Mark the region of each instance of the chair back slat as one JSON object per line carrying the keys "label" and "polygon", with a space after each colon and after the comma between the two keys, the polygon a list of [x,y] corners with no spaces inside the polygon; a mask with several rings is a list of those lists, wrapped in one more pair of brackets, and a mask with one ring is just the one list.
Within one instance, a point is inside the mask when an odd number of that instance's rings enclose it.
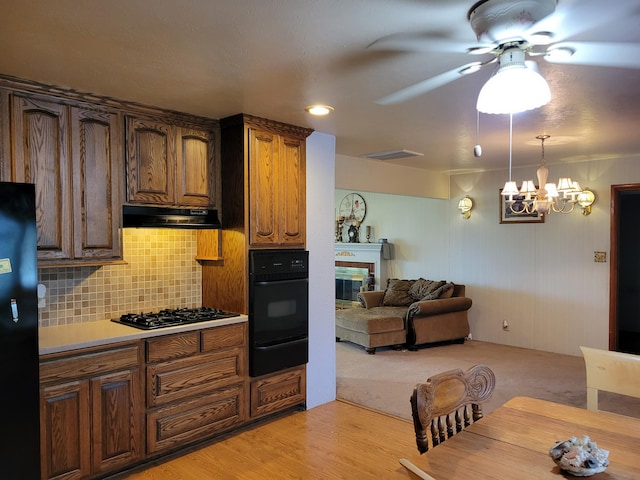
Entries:
{"label": "chair back slat", "polygon": [[602,390],[614,393],[640,398],[640,355],[636,355],[581,346],[586,368],[587,404],[587,410],[598,410],[598,391]]}
{"label": "chair back slat", "polygon": [[458,369],[448,371],[430,377],[426,382],[417,384],[411,398],[412,414],[418,450],[423,453],[429,449],[429,444],[427,440],[427,429],[431,434],[431,446],[436,446],[476,421],[482,418],[482,411],[481,404],[491,398],[495,385],[495,375],[486,365],[475,365],[465,372]]}

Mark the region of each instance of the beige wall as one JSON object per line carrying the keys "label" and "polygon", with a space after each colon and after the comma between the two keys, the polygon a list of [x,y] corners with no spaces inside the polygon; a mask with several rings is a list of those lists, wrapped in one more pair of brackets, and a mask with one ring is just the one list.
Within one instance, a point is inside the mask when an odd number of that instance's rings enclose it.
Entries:
{"label": "beige wall", "polygon": [[[473,339],[580,356],[579,345],[608,348],[608,309],[609,263],[594,263],[594,251],[605,251],[609,260],[610,185],[640,182],[640,161],[638,157],[557,165],[548,165],[551,179],[556,181],[558,176],[570,176],[595,192],[596,202],[591,215],[551,213],[544,224],[499,224],[498,191],[506,179],[506,171],[455,175],[450,178],[451,200],[445,200],[373,193],[363,188],[363,194],[369,207],[364,224],[373,223],[377,237],[384,236],[394,243],[396,256],[392,270],[397,277],[444,279],[466,284],[468,294],[474,302],[469,314]],[[457,209],[458,200],[468,193],[475,203],[470,220],[463,220]],[[535,177],[535,167],[514,170],[514,178]],[[344,194],[352,190],[337,190],[336,205]],[[504,319],[509,321],[509,332],[503,331],[501,326]]]}
{"label": "beige wall", "polygon": [[197,243],[196,232],[192,230],[152,229],[123,229],[123,253],[125,264],[96,267],[48,268],[39,270],[39,282],[47,287],[46,307],[39,310],[39,323],[41,327],[103,320],[118,317],[124,313],[156,311],[163,308],[201,307],[201,267],[195,260]]}
{"label": "beige wall", "polygon": [[370,191],[375,192],[444,199],[449,198],[449,180],[448,175],[442,173],[401,166],[382,161],[336,155],[336,173],[335,178],[336,188]]}

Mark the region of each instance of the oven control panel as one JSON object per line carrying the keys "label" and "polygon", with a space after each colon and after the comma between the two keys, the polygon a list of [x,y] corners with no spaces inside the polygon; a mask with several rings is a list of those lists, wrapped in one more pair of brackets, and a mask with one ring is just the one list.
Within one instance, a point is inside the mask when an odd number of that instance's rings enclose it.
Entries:
{"label": "oven control panel", "polygon": [[308,251],[302,250],[282,250],[250,250],[249,254],[250,260],[250,275],[254,276],[292,274],[300,275],[305,277],[308,276]]}

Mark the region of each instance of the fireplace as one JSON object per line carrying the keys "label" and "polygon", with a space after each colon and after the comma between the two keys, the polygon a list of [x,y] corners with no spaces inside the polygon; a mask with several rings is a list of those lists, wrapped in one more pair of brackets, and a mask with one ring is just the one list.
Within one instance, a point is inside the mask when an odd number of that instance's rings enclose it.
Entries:
{"label": "fireplace", "polygon": [[349,306],[358,303],[357,295],[360,291],[377,290],[386,287],[387,275],[387,262],[391,256],[391,244],[335,243],[335,272],[336,294],[336,306]]}
{"label": "fireplace", "polygon": [[370,272],[369,268],[349,266],[337,266],[335,268],[336,304],[343,304],[350,305],[358,302],[357,298],[357,294],[362,291],[369,290],[373,290],[375,285],[374,272]]}

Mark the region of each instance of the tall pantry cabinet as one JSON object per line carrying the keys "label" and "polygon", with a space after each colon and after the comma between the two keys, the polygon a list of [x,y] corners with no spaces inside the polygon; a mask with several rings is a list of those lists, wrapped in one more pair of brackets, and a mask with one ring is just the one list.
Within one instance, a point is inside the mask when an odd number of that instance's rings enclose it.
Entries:
{"label": "tall pantry cabinet", "polygon": [[[224,227],[220,235],[222,258],[202,262],[203,305],[247,314],[249,309],[248,288],[248,249],[306,248],[306,138],[313,130],[242,114],[220,120],[221,132],[222,185],[222,220]],[[250,418],[255,419],[306,402],[306,367],[302,365],[253,378],[249,380]],[[199,238],[199,246],[208,243]],[[201,232],[201,237],[209,233]]]}
{"label": "tall pantry cabinet", "polygon": [[203,266],[203,300],[206,305],[215,305],[226,310],[248,313],[247,255],[249,249],[264,248],[304,248],[306,241],[306,163],[305,158],[306,138],[314,130],[244,114],[239,114],[221,120],[222,196],[222,221],[225,228],[222,232],[222,249],[224,261]]}

